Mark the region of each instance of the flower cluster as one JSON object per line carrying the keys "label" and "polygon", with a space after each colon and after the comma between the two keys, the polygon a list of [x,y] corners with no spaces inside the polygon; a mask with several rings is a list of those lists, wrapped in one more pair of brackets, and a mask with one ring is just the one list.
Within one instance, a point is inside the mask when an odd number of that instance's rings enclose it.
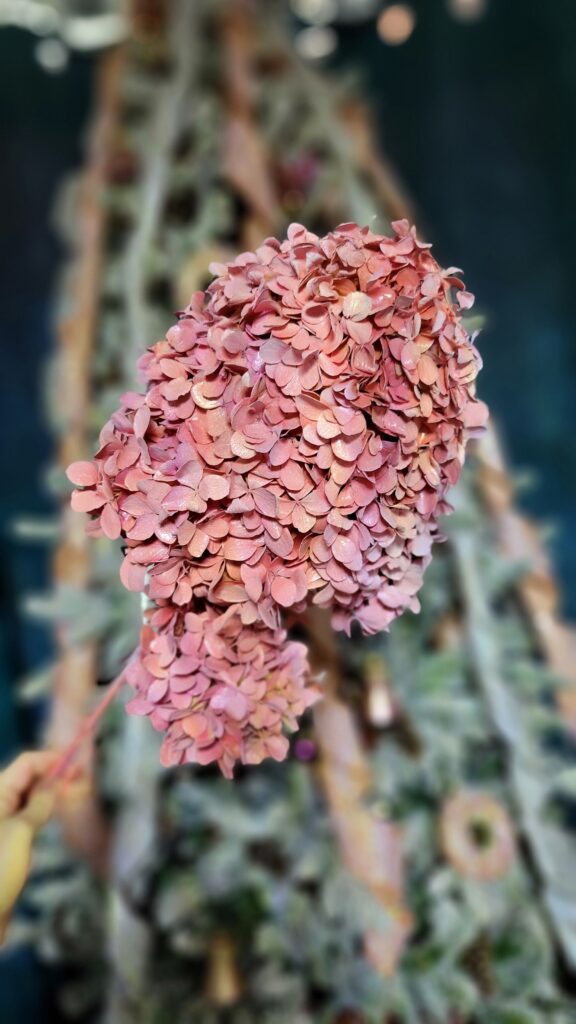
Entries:
{"label": "flower cluster", "polygon": [[[303,654],[276,665],[269,650],[279,642],[282,609],[302,613],[308,602],[331,609],[334,627],[349,630],[354,619],[367,634],[384,629],[406,608],[417,609],[417,595],[438,528],[437,515],[449,510],[444,495],[459,476],[467,437],[485,424],[486,408],[475,396],[474,382],[481,364],[457,312],[473,302],[453,269],[444,272],[407,223],[400,220],[391,239],[346,223],[322,239],[295,223],[282,243],[270,237],[255,251],[210,268],[217,275],[205,294],[198,291],[165,336],[139,362],[147,385],[146,394],[127,393],[101,435],[101,446],[93,463],[73,463],[69,478],[82,488],[72,496],[73,507],[93,514],[92,532],[126,539],[126,554],[120,575],[128,589],[144,592],[172,618],[185,613],[185,638],[199,621],[212,632],[218,615],[243,638],[258,638],[274,703],[290,677],[299,698],[286,697],[291,708],[302,706]],[[158,704],[144,695],[138,707],[169,726],[171,760],[255,760],[253,738],[243,746],[241,736],[260,734],[250,710],[246,734],[227,704],[208,697],[207,732],[196,738],[181,723],[197,700],[194,690],[185,691],[188,702],[173,719],[172,683]],[[259,756],[282,748],[262,724]],[[143,650],[141,665],[152,657],[152,645],[166,643],[165,625]],[[235,685],[255,671],[249,659]]]}
{"label": "flower cluster", "polygon": [[231,777],[234,764],[240,759],[247,764],[259,764],[267,755],[281,761],[287,755],[288,743],[282,729],[296,730],[298,718],[317,696],[315,688],[306,684],[307,668],[306,648],[303,644],[287,640],[286,631],[255,624],[249,630],[244,626],[235,606],[221,611],[209,605],[201,612],[184,612],[172,603],[156,609],[142,630],[140,656],[129,667],[127,675],[137,694],[128,705],[128,712],[149,716],[154,727],[165,733],[161,754],[162,763],[168,766],[192,762],[203,764],[217,761],[226,777]]}

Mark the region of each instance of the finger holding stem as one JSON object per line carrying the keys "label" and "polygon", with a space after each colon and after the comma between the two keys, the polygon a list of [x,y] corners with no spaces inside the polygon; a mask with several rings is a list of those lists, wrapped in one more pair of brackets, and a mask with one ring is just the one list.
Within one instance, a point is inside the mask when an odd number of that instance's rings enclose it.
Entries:
{"label": "finger holding stem", "polygon": [[0,776],[0,943],[3,942],[10,915],[29,874],[33,842],[37,832],[49,819],[55,807],[56,785],[45,783],[46,775],[59,756],[54,752],[31,752],[20,755]]}
{"label": "finger holding stem", "polygon": [[93,712],[87,716],[70,745],[62,752],[30,752],[20,755],[0,776],[0,945],[3,941],[12,910],[25,885],[30,869],[33,842],[38,831],[50,819],[62,790],[79,773],[72,765],[86,739],[93,734],[100,719],[123,685],[129,662],[107,689],[105,695]]}
{"label": "finger holding stem", "polygon": [[24,752],[0,774],[0,821],[15,814],[20,810],[35,786],[45,778],[58,760],[57,752],[52,751]]}
{"label": "finger holding stem", "polygon": [[99,721],[123,686],[126,679],[126,674],[130,664],[137,658],[138,651],[136,651],[118,675],[108,686],[103,698],[90,715],[86,717],[77,733],[69,745],[48,769],[46,778],[53,781],[65,777],[85,740],[93,734]]}

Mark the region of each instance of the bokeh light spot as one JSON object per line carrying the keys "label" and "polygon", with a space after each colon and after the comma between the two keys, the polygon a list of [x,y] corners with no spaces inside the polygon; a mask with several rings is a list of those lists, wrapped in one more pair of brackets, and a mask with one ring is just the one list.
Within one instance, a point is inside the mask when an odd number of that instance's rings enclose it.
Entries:
{"label": "bokeh light spot", "polygon": [[380,37],[386,44],[395,46],[404,44],[411,36],[416,26],[416,15],[414,10],[409,4],[398,3],[387,7],[383,10],[377,21],[377,30]]}

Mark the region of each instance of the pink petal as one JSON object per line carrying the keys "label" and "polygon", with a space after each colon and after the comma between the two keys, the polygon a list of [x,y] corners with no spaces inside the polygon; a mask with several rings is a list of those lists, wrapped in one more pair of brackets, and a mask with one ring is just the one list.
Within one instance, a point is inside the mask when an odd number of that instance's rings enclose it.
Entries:
{"label": "pink petal", "polygon": [[98,484],[98,471],[97,467],[94,463],[86,461],[77,461],[70,464],[66,470],[66,474],[69,480],[75,485],[89,487]]}
{"label": "pink petal", "polygon": [[473,306],[475,299],[473,294],[469,292],[465,291],[459,291],[457,295],[457,300],[459,304],[462,309],[467,309]]}
{"label": "pink petal", "polygon": [[270,491],[265,488],[258,488],[253,493],[254,502],[259,512],[266,516],[275,517],[277,514],[277,503],[275,495]]}
{"label": "pink petal", "polygon": [[125,588],[132,592],[142,592],[144,588],[146,572],[145,566],[134,564],[127,556],[122,563],[120,570],[120,578]]}
{"label": "pink petal", "polygon": [[210,705],[214,711],[223,711],[235,721],[240,721],[247,715],[249,708],[248,702],[240,691],[231,687],[225,687],[211,699]]}
{"label": "pink petal", "polygon": [[149,425],[151,417],[150,409],[146,406],[141,406],[136,413],[134,417],[134,432],[137,437],[144,437]]}
{"label": "pink petal", "polygon": [[420,380],[427,385],[432,385],[438,380],[438,369],[432,358],[427,354],[425,353],[420,356],[417,367]]}
{"label": "pink petal", "polygon": [[101,526],[104,533],[109,539],[114,540],[120,536],[121,530],[121,523],[119,515],[111,505],[107,504],[104,508],[101,515]]}
{"label": "pink petal", "polygon": [[359,437],[350,439],[339,438],[332,442],[332,449],[337,458],[345,462],[349,462],[356,461],[365,446],[367,439],[365,435],[360,435]]}
{"label": "pink petal", "polygon": [[74,491],[71,496],[71,507],[76,511],[87,512],[91,512],[101,508],[105,503],[105,498],[94,491]]}
{"label": "pink petal", "polygon": [[166,694],[168,689],[168,681],[165,679],[158,679],[149,687],[147,695],[149,701],[156,703],[162,700]]}
{"label": "pink petal", "polygon": [[297,590],[293,581],[286,577],[277,576],[273,580],[271,586],[271,594],[274,600],[283,607],[289,607],[294,604],[297,598]]}
{"label": "pink petal", "polygon": [[288,461],[293,450],[290,441],[282,440],[275,444],[269,453],[268,458],[271,466],[278,466],[282,465]]}
{"label": "pink petal", "polygon": [[316,518],[306,512],[302,506],[296,504],[292,517],[292,521],[295,528],[302,533],[306,533],[313,529],[316,523]]}
{"label": "pink petal", "polygon": [[283,761],[287,756],[289,749],[289,744],[288,740],[285,736],[279,735],[267,738],[266,743],[266,748],[268,755],[277,761]]}
{"label": "pink petal", "polygon": [[370,297],[366,294],[359,291],[354,291],[345,296],[342,307],[343,315],[348,318],[356,320],[361,320],[368,316],[372,308],[372,302]]}
{"label": "pink petal", "polygon": [[289,529],[282,529],[279,538],[267,537],[266,544],[269,550],[281,558],[287,558],[292,554],[294,543],[291,535]]}
{"label": "pink petal", "polygon": [[131,527],[127,534],[130,539],[141,541],[146,540],[153,536],[158,524],[158,517],[154,514],[147,514],[139,517],[136,521],[135,525]]}
{"label": "pink petal", "polygon": [[346,464],[342,463],[337,460],[334,460],[331,465],[330,470],[332,480],[339,486],[345,485],[355,472],[355,465],[351,462]]}
{"label": "pink petal", "polygon": [[406,370],[411,371],[415,369],[418,363],[420,355],[420,351],[417,346],[413,342],[409,342],[403,346],[401,353],[401,361],[402,365]]}
{"label": "pink petal", "polygon": [[258,545],[251,541],[230,537],[225,543],[223,547],[223,554],[224,558],[234,561],[245,561],[252,557],[258,549]]}
{"label": "pink petal", "polygon": [[206,549],[209,541],[209,536],[201,530],[197,529],[187,546],[190,554],[193,558],[200,558]]}
{"label": "pink petal", "polygon": [[322,414],[317,421],[316,428],[318,435],[325,440],[331,439],[339,436],[340,432],[340,428],[338,424],[328,419]]}
{"label": "pink petal", "polygon": [[245,586],[248,597],[254,602],[258,602],[261,596],[263,588],[263,583],[262,574],[257,570],[246,565],[242,565],[240,570],[241,576]]}
{"label": "pink petal", "polygon": [[474,400],[467,403],[462,413],[462,420],[465,426],[470,428],[483,427],[487,421],[489,413],[487,406],[484,402],[478,400]]}
{"label": "pink petal", "polygon": [[348,564],[356,560],[359,552],[357,547],[352,539],[344,535],[339,535],[335,540],[332,546],[332,551],[335,558],[340,562],[344,564]]}
{"label": "pink petal", "polygon": [[280,472],[280,478],[287,489],[293,491],[297,491],[301,490],[305,483],[305,475],[300,465],[294,461],[291,461],[283,466]]}
{"label": "pink petal", "polygon": [[152,708],[150,702],[137,697],[130,700],[126,705],[126,711],[130,714],[138,716],[143,716],[151,714]]}
{"label": "pink petal", "polygon": [[229,494],[230,486],[228,479],[217,475],[207,474],[203,478],[199,486],[199,494],[206,500],[221,500]]}
{"label": "pink petal", "polygon": [[207,720],[205,715],[198,713],[189,716],[183,719],[181,724],[186,734],[194,739],[200,736],[205,732],[207,725]]}

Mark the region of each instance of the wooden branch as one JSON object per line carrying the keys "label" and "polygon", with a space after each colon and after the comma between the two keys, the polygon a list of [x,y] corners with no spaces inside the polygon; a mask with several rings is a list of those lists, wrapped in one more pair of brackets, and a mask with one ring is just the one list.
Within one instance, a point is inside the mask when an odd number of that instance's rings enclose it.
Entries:
{"label": "wooden branch", "polygon": [[355,158],[360,168],[364,170],[372,185],[374,192],[387,216],[391,221],[405,218],[413,222],[415,216],[413,204],[405,190],[399,177],[383,152],[376,147],[374,127],[366,106],[357,99],[349,99],[341,108],[341,114],[354,148]]}
{"label": "wooden branch", "polygon": [[367,799],[373,786],[372,774],[355,718],[351,710],[338,696],[340,687],[340,660],[328,613],[313,607],[304,616],[309,642],[313,672],[322,673],[325,695],[314,712],[315,731],[321,755],[320,773],[345,866],[355,879],[364,885],[388,919],[386,930],[372,929],[364,936],[366,957],[377,971],[387,978],[395,973],[403,949],[412,929],[412,917],[405,903],[403,887],[403,837],[401,829],[395,823],[379,820],[368,808]]}
{"label": "wooden branch", "polygon": [[229,4],[220,22],[224,72],[225,99],[228,115],[223,148],[223,162],[224,172],[232,188],[247,203],[250,213],[242,229],[243,243],[248,249],[257,246],[277,228],[282,219],[282,213],[270,168],[270,156],[257,124],[254,103],[257,92],[254,64],[254,42],[258,28],[253,6],[246,0],[237,0]]}
{"label": "wooden branch", "polygon": [[[359,146],[359,139],[346,123],[345,110],[359,109],[360,105],[351,101],[343,105],[335,98],[333,86],[320,75],[315,73],[288,42],[290,30],[282,25],[283,31],[277,30],[272,36],[278,61],[290,68],[294,89],[299,91],[302,104],[308,107],[323,128],[323,145],[338,174],[339,182],[345,199],[340,216],[346,220],[353,220],[362,225],[383,214],[386,218],[409,215],[405,194],[400,195],[400,185],[388,179],[389,165],[382,160],[376,172],[374,161],[369,168],[365,145]],[[395,196],[393,209],[388,207],[388,201]],[[371,183],[373,190],[369,187],[369,180],[373,176]]]}
{"label": "wooden branch", "polygon": [[188,4],[175,0],[170,11],[168,26],[168,40],[174,59],[174,69],[163,86],[159,89],[146,154],[146,161],[142,177],[138,219],[128,243],[125,261],[126,281],[125,288],[128,319],[128,343],[125,347],[123,362],[125,383],[132,384],[138,357],[155,339],[147,337],[146,305],[145,296],[146,259],[162,214],[162,204],[165,198],[173,145],[176,141],[184,107],[188,97],[199,44],[198,13],[195,4]]}
{"label": "wooden branch", "polygon": [[518,595],[541,652],[549,666],[568,686],[557,688],[556,701],[572,731],[576,733],[576,634],[560,621],[558,613],[558,593],[547,553],[536,528],[513,507],[514,494],[495,429],[491,426],[487,433],[477,444],[476,452],[481,468],[478,478],[480,493],[493,518],[501,550],[505,558],[512,562],[525,563],[529,568],[517,585]]}
{"label": "wooden branch", "polygon": [[[534,753],[522,721],[521,705],[522,695],[518,695],[503,677],[492,612],[481,583],[480,554],[477,537],[468,529],[455,529],[451,538],[451,544],[455,553],[464,608],[464,615],[473,667],[477,681],[483,690],[488,708],[497,730],[506,744],[510,762],[510,775],[521,827],[530,845],[538,872],[544,884],[544,901],[567,960],[572,967],[576,966],[576,922],[569,908],[576,905],[576,886],[567,868],[573,861],[573,842],[569,833],[558,828],[545,812],[552,780],[543,776],[542,768]],[[463,509],[467,506],[465,497],[460,490],[457,496]]]}
{"label": "wooden branch", "polygon": [[[105,224],[102,195],[106,180],[107,163],[118,116],[119,81],[123,59],[121,50],[107,52],[100,60],[96,87],[97,111],[90,142],[88,167],[80,186],[77,214],[78,246],[67,284],[68,311],[59,328],[59,395],[64,417],[58,461],[63,469],[72,461],[85,457],[89,446],[86,416],[90,406],[91,365],[98,312],[99,290],[102,267]],[[56,671],[50,722],[47,736],[48,744],[64,750],[78,730],[93,697],[97,672],[97,653],[94,643],[72,644],[64,627],[57,629],[57,640],[61,653]],[[56,584],[62,586],[86,587],[90,573],[90,556],[84,524],[66,500],[62,513],[62,540],[55,554],[54,572]],[[72,845],[86,855],[97,868],[101,869],[105,860],[107,836],[105,827],[94,798],[90,778],[90,795],[71,823],[63,821],[64,832]],[[84,753],[87,769],[91,771],[91,752],[88,748]]]}

